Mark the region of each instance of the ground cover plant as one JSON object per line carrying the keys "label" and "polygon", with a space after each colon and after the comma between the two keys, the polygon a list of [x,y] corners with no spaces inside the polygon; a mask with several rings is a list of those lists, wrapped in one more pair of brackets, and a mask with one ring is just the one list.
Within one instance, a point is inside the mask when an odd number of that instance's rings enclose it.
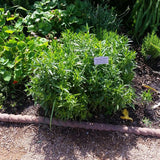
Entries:
{"label": "ground cover plant", "polygon": [[[82,32],[77,34],[66,30],[62,35],[60,42],[53,40],[50,51],[43,53],[42,58],[33,60],[33,67],[34,69],[28,89],[30,93],[34,98],[34,100],[42,106],[46,112],[57,118],[64,119],[74,119],[85,120],[92,117],[95,114],[103,113],[107,115],[127,106],[132,104],[134,96],[134,93],[130,83],[134,75],[133,73],[135,53],[129,49],[127,37],[120,36],[113,32],[104,32],[103,40],[99,41],[94,35]],[[95,66],[93,61],[95,56],[96,58],[100,56],[109,56],[109,64]]]}
{"label": "ground cover plant", "polygon": [[18,85],[24,85],[28,80],[29,76],[32,72],[31,63],[32,59],[39,56],[43,49],[47,49],[48,41],[48,40],[38,37],[36,38],[28,36],[27,38],[23,32],[22,19],[18,14],[11,14],[9,11],[5,12],[3,8],[1,8],[0,11],[0,43],[0,91],[2,99],[0,105],[2,105],[4,100],[5,100],[12,95],[10,94],[16,94],[15,86],[18,82]]}

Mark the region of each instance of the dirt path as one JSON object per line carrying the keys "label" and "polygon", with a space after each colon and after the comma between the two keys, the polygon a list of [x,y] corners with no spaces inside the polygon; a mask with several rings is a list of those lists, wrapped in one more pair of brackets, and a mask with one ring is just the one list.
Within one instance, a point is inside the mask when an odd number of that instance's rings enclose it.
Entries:
{"label": "dirt path", "polygon": [[139,136],[109,132],[90,131],[79,129],[75,129],[55,127],[50,131],[48,125],[28,125],[16,124],[4,123],[0,122],[0,160],[108,160],[156,160],[160,160],[160,139],[151,137],[147,137]]}

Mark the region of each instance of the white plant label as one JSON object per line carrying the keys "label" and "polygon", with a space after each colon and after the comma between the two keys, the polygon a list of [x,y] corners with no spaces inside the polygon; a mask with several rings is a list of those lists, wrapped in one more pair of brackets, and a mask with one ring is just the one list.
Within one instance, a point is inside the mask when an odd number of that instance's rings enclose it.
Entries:
{"label": "white plant label", "polygon": [[107,57],[95,57],[94,60],[94,65],[104,64],[108,64],[108,62],[109,58]]}

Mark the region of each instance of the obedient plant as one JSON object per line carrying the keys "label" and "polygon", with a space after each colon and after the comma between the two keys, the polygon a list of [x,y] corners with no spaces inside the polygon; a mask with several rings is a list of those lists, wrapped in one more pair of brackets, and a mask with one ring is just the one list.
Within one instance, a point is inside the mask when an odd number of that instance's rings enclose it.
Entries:
{"label": "obedient plant", "polygon": [[[31,77],[31,82],[27,86],[29,93],[33,96],[35,101],[43,107],[47,114],[62,119],[73,119],[84,120],[89,118],[96,114],[102,113],[106,115],[132,104],[132,100],[134,95],[133,89],[130,85],[134,73],[133,73],[135,53],[129,49],[127,37],[120,36],[113,32],[104,32],[102,41],[99,41],[95,36],[88,33],[75,33],[67,31],[62,34],[60,41],[54,40],[53,41],[47,52],[44,52],[41,58],[34,59],[32,62],[33,74]],[[94,65],[94,57],[98,57],[101,56],[109,56],[109,64]]]}

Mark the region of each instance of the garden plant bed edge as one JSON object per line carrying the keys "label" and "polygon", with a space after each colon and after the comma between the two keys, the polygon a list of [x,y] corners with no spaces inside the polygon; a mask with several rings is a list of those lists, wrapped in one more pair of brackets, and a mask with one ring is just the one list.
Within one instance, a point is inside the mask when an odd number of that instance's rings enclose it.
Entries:
{"label": "garden plant bed edge", "polygon": [[155,136],[160,137],[160,129],[146,128],[139,127],[135,127],[120,125],[115,125],[98,123],[84,122],[68,121],[64,121],[53,119],[51,122],[48,118],[44,117],[40,117],[25,115],[21,115],[5,114],[1,114],[0,112],[0,121],[7,122],[25,123],[35,123],[50,124],[63,127],[80,128],[84,129],[88,129],[104,131],[116,131],[124,133],[129,133],[138,135],[149,136]]}

